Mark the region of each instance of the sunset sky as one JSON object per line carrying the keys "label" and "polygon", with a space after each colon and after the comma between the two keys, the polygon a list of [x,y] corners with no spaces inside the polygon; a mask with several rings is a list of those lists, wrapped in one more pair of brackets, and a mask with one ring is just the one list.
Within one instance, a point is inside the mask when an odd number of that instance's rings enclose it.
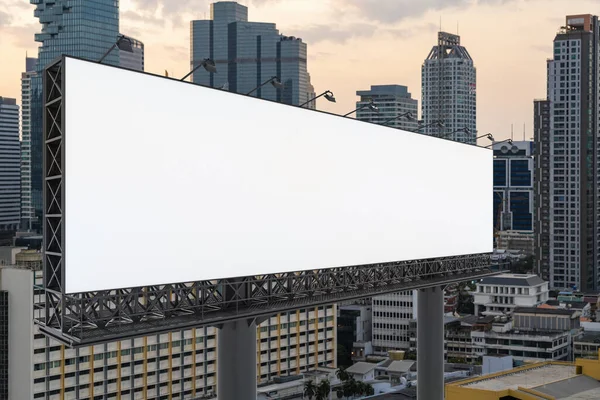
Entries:
{"label": "sunset sky", "polygon": [[[546,59],[552,56],[552,41],[567,14],[600,13],[600,1],[596,0],[240,0],[248,7],[250,21],[275,22],[281,34],[302,38],[308,45],[308,68],[317,93],[327,90],[334,91],[337,104],[320,101],[317,108],[341,114],[351,111],[357,98],[355,92],[375,84],[406,84],[414,97],[420,100],[420,70],[422,62],[435,43],[441,20],[442,30],[460,34],[462,43],[473,57],[477,70],[477,110],[479,135],[490,132],[498,139],[508,138],[514,123],[514,138],[522,140],[524,123],[527,140],[533,136],[532,123],[533,99],[545,97]],[[165,69],[173,76],[184,76],[189,70],[189,20],[209,18],[209,0],[120,0],[120,31],[145,42],[146,71],[163,74]],[[37,44],[32,37],[41,28],[33,14],[34,6],[27,0],[0,0],[0,96],[20,98],[20,75],[24,68],[26,51],[31,57],[37,55]]]}

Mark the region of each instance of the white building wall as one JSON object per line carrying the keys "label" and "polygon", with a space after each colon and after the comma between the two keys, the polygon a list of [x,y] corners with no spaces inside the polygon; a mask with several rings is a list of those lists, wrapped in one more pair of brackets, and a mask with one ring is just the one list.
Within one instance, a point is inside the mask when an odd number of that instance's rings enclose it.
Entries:
{"label": "white building wall", "polygon": [[409,321],[416,318],[417,312],[417,291],[414,290],[378,296],[374,297],[372,302],[373,318],[373,326],[372,333],[373,349],[376,354],[386,354],[388,350],[401,349],[410,349]]}

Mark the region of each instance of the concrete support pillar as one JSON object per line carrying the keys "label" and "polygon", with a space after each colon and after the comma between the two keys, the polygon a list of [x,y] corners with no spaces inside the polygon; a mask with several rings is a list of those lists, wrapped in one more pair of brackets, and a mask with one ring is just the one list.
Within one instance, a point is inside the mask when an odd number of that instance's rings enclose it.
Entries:
{"label": "concrete support pillar", "polygon": [[420,289],[418,293],[417,328],[417,398],[431,400],[444,400],[444,335],[443,312],[444,308],[443,293],[443,287],[432,287],[434,288]]}
{"label": "concrete support pillar", "polygon": [[242,320],[218,325],[217,342],[217,395],[219,400],[256,400],[257,380],[257,369],[256,324],[254,320]]}

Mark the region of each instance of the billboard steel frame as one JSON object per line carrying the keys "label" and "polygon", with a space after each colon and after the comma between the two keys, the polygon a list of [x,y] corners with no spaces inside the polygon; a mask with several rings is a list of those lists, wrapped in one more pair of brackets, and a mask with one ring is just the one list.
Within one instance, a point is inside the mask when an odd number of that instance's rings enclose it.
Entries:
{"label": "billboard steel frame", "polygon": [[42,332],[69,346],[82,346],[206,325],[218,325],[226,322],[243,319],[252,320],[300,308],[311,307],[405,290],[423,288],[485,277],[499,272],[498,268],[491,265],[490,253],[343,267],[227,279],[170,284],[70,294],[65,293],[64,231],[65,149],[64,134],[65,63],[63,57],[49,64],[44,73],[43,99],[44,103],[44,239],[43,287],[36,288],[35,319]]}

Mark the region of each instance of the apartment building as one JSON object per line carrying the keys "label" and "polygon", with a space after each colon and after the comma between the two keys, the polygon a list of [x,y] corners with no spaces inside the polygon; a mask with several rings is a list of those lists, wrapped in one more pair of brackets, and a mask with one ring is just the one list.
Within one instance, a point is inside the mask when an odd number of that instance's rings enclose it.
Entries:
{"label": "apartment building", "polygon": [[475,315],[499,315],[513,310],[517,307],[533,307],[546,302],[549,297],[548,282],[544,281],[536,275],[530,274],[502,274],[497,276],[486,277],[477,283],[474,295]]}

